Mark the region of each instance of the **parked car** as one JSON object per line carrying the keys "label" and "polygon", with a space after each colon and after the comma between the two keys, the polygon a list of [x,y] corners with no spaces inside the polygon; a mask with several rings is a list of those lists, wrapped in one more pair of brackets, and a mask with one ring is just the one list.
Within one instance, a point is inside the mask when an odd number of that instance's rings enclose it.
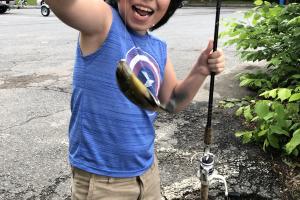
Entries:
{"label": "parked car", "polygon": [[37,5],[41,6],[41,14],[46,17],[47,15],[48,17],[50,13],[50,9],[49,5],[46,4],[44,0],[37,0]]}
{"label": "parked car", "polygon": [[6,11],[10,9],[10,6],[15,4],[15,0],[0,0],[0,14],[2,14],[6,12]]}

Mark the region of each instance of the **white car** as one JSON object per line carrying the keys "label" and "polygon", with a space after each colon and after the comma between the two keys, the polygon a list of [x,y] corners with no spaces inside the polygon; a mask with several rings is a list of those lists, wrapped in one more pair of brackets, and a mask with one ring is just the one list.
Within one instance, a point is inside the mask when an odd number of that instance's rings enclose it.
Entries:
{"label": "white car", "polygon": [[47,16],[49,16],[50,12],[50,8],[49,7],[45,2],[44,0],[37,0],[37,5],[41,6],[41,14],[46,17]]}
{"label": "white car", "polygon": [[37,1],[37,5],[41,6],[44,1],[45,0],[37,0],[36,3]]}

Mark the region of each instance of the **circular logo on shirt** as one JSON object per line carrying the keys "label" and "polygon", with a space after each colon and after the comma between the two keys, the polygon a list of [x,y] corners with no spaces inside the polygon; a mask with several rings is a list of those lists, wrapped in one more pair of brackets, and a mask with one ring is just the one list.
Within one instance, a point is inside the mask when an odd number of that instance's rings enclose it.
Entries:
{"label": "circular logo on shirt", "polygon": [[141,48],[135,47],[131,49],[127,53],[126,57],[126,61],[129,66],[133,72],[146,87],[150,90],[153,95],[158,96],[158,93],[160,85],[160,69],[158,64],[154,58],[150,55],[142,50]]}

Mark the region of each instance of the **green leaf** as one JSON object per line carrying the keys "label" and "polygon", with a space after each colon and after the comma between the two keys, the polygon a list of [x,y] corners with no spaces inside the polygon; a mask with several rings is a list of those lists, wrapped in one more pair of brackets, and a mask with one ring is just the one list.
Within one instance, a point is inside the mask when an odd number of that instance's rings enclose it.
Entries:
{"label": "green leaf", "polygon": [[248,19],[249,18],[253,15],[253,11],[249,10],[250,11],[245,12],[244,17],[244,19]]}
{"label": "green leaf", "polygon": [[241,107],[235,112],[236,116],[239,116],[243,113],[244,107]]}
{"label": "green leaf", "polygon": [[290,20],[290,22],[289,20],[287,24],[291,26],[291,25],[295,26],[293,25],[298,26],[300,25],[300,16],[299,16],[297,17],[296,17]]}
{"label": "green leaf", "polygon": [[284,130],[280,127],[272,125],[271,127],[270,125],[270,129],[272,134],[275,133],[280,135],[281,134],[288,136],[289,136],[289,132],[288,132]]}
{"label": "green leaf", "polygon": [[277,94],[277,89],[274,89],[269,91],[269,95],[270,97],[275,98]]}
{"label": "green leaf", "polygon": [[277,149],[281,148],[280,147],[278,138],[274,135],[272,134],[268,134],[268,136],[267,137],[269,142],[271,146]]}
{"label": "green leaf", "polygon": [[276,125],[283,128],[287,128],[287,124],[286,119],[288,114],[286,114],[285,109],[283,105],[277,102],[274,102],[272,106],[276,114],[275,116],[274,114],[274,118],[276,121]]}
{"label": "green leaf", "polygon": [[290,128],[293,123],[293,121],[291,120],[285,120],[285,128],[289,130],[289,126]]}
{"label": "green leaf", "polygon": [[247,132],[242,136],[242,140],[244,144],[249,143],[251,141],[253,134],[252,130],[251,132],[250,130],[249,132]]}
{"label": "green leaf", "polygon": [[254,122],[258,120],[260,118],[258,116],[254,116],[256,117],[252,118],[251,122]]}
{"label": "green leaf", "polygon": [[292,94],[289,99],[289,102],[291,102],[295,101],[300,100],[300,93],[294,93],[296,94]]}
{"label": "green leaf", "polygon": [[274,59],[273,57],[270,61],[270,63],[274,64],[276,66],[280,64],[281,62],[281,60],[279,58],[275,57]]}
{"label": "green leaf", "polygon": [[291,90],[286,88],[282,88],[278,90],[278,100],[279,98],[282,102],[283,101],[287,99],[291,96]]}
{"label": "green leaf", "polygon": [[264,4],[268,6],[271,6],[271,3],[267,1],[264,1]]}
{"label": "green leaf", "polygon": [[261,16],[260,15],[256,13],[253,17],[252,22],[253,25],[257,24],[257,22],[260,18]]}
{"label": "green leaf", "polygon": [[269,146],[269,142],[267,138],[264,140],[263,149],[265,151],[267,150],[265,149]]}
{"label": "green leaf", "polygon": [[269,131],[267,129],[265,130],[260,130],[262,131],[258,132],[258,136],[261,137],[265,135],[267,135],[265,134]]}
{"label": "green leaf", "polygon": [[299,108],[300,110],[299,104],[295,103],[288,103],[286,107],[288,112],[291,114],[294,114],[295,112],[295,114],[299,112],[300,111]]}
{"label": "green leaf", "polygon": [[224,107],[225,108],[231,108],[235,106],[235,104],[230,102],[229,102],[225,104]]}
{"label": "green leaf", "polygon": [[257,0],[253,3],[257,6],[259,6],[263,4],[263,0]]}
{"label": "green leaf", "polygon": [[256,103],[255,108],[255,112],[260,118],[264,118],[269,112],[269,107],[267,103],[263,101],[260,101]]}
{"label": "green leaf", "polygon": [[291,140],[285,145],[287,153],[290,154],[291,154],[296,147],[300,144],[300,129],[297,129],[293,134],[293,136]]}
{"label": "green leaf", "polygon": [[299,128],[300,128],[300,123],[296,123],[292,125],[292,128],[291,126],[289,130],[291,131]]}
{"label": "green leaf", "polygon": [[252,115],[250,106],[246,106],[244,110],[244,116],[247,121],[250,121],[253,117],[253,115]]}
{"label": "green leaf", "polygon": [[241,80],[240,85],[241,87],[246,86],[247,86],[253,81],[250,79],[246,79],[242,81]]}
{"label": "green leaf", "polygon": [[236,137],[240,137],[248,132],[246,131],[238,131],[240,132],[236,132],[235,135]]}
{"label": "green leaf", "polygon": [[260,79],[256,79],[255,81],[254,79],[254,84],[255,86],[260,88],[262,85],[262,80]]}
{"label": "green leaf", "polygon": [[[300,79],[300,74],[296,74],[291,76],[293,77],[291,78]],[[300,30],[299,29],[299,31],[300,31]]]}
{"label": "green leaf", "polygon": [[267,114],[263,119],[266,121],[267,121],[273,118],[275,114],[274,112],[271,112]]}
{"label": "green leaf", "polygon": [[247,143],[251,141],[252,136],[253,132],[251,131],[244,131],[240,132],[236,132],[235,135],[237,137],[242,137],[242,139],[243,143]]}
{"label": "green leaf", "polygon": [[295,148],[292,153],[296,158],[299,154],[299,150],[296,148]]}

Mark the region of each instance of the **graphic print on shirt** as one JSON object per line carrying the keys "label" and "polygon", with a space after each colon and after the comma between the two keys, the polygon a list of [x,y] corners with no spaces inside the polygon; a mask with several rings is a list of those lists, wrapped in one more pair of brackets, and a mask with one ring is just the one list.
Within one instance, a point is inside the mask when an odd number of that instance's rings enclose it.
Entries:
{"label": "graphic print on shirt", "polygon": [[142,50],[141,48],[137,47],[133,47],[133,48],[129,50],[126,56],[126,61],[129,66],[133,72],[139,79],[151,92],[151,93],[157,97],[158,95],[160,84],[160,69],[158,64],[156,60],[150,55]]}

